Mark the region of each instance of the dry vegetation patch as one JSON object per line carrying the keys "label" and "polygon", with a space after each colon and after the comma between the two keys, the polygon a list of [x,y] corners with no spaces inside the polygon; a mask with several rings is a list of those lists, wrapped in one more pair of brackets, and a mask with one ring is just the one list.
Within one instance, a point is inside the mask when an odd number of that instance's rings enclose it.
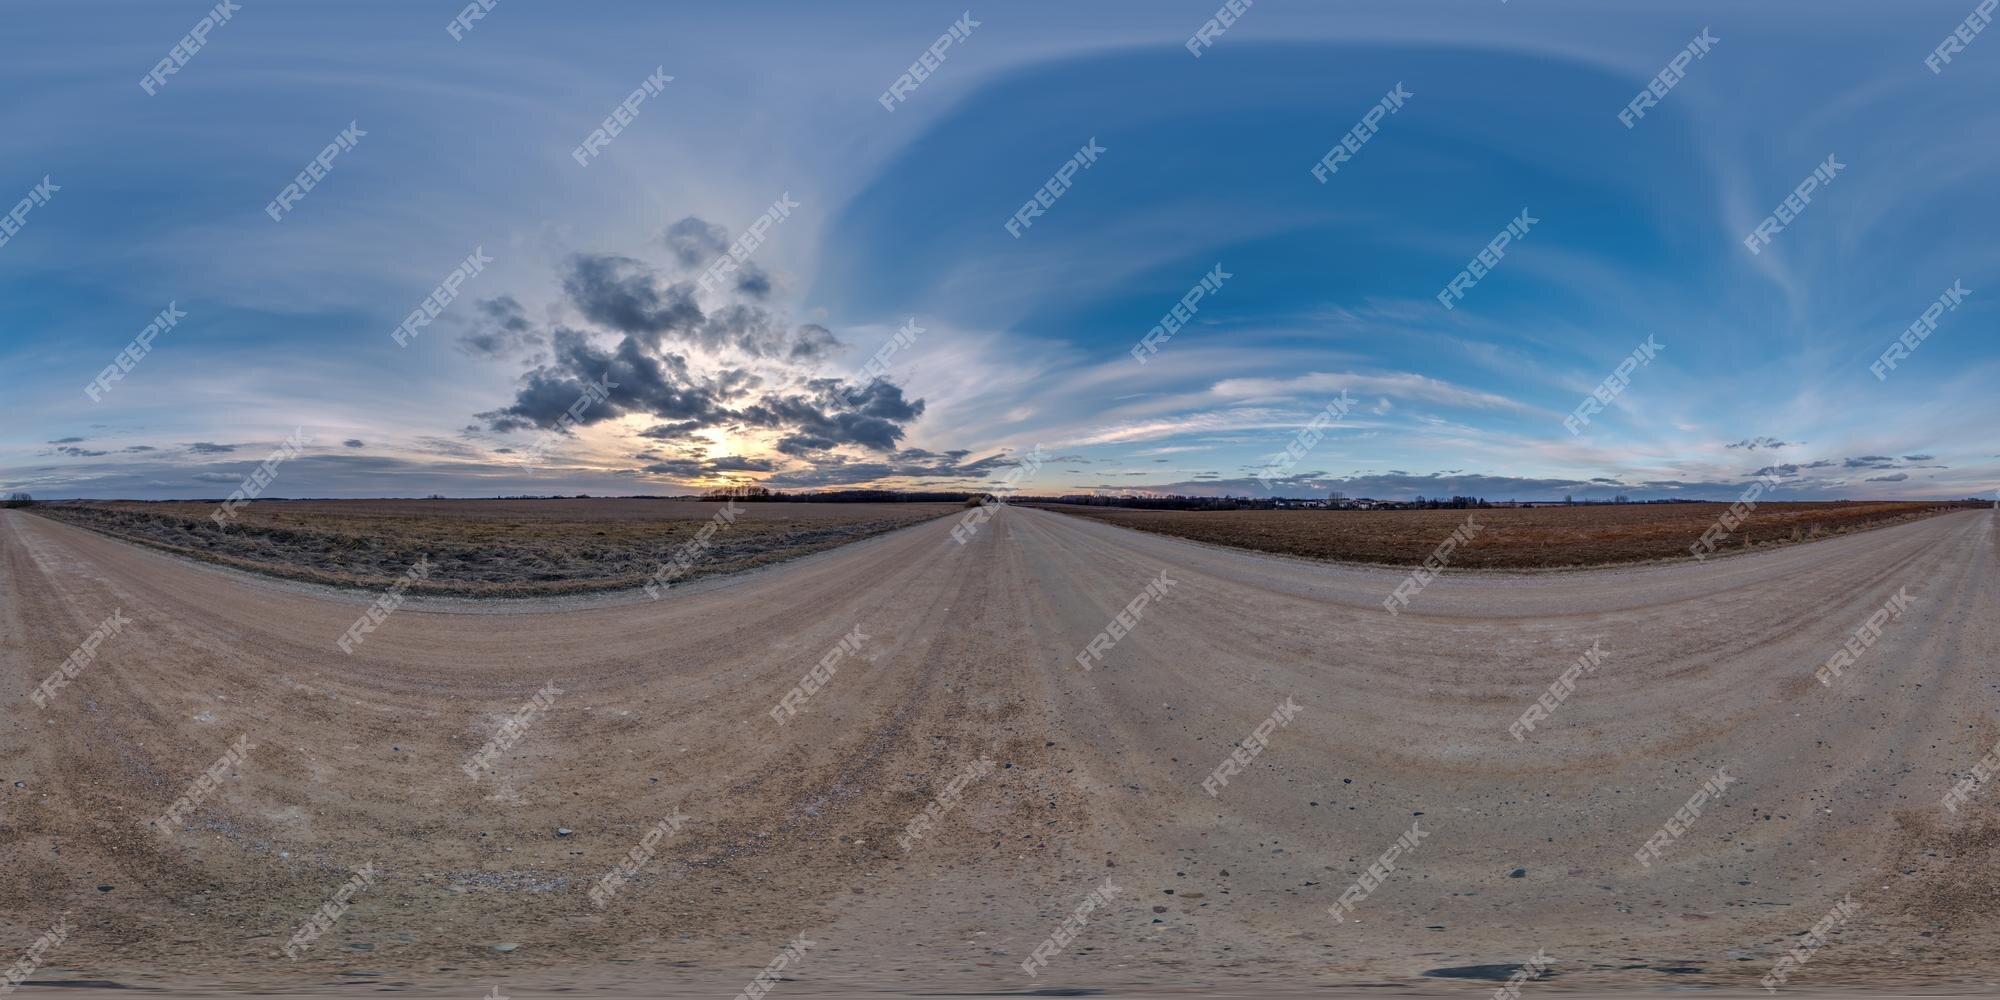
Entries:
{"label": "dry vegetation patch", "polygon": [[[1453,554],[1451,564],[1458,568],[1516,569],[1591,566],[1691,557],[1688,550],[1730,505],[1719,503],[1623,504],[1556,507],[1364,511],[1294,510],[1176,511],[1052,504],[1045,508],[1137,529],[1220,545],[1336,561],[1405,565],[1421,561],[1471,515],[1482,530]],[[1723,542],[1717,554],[1810,540],[1978,506],[1961,502],[1759,503],[1743,526]]]}
{"label": "dry vegetation patch", "polygon": [[[93,501],[36,505],[34,512],[119,538],[217,563],[298,580],[367,588],[386,588],[424,556],[432,571],[409,592],[482,596],[535,596],[638,587],[724,508],[720,502],[619,498],[517,500],[381,500],[257,501],[240,509],[240,517],[225,530],[209,519],[217,504],[203,501]],[[741,503],[734,524],[715,532],[707,549],[682,579],[737,571],[818,551],[959,510],[953,503],[759,503]]]}

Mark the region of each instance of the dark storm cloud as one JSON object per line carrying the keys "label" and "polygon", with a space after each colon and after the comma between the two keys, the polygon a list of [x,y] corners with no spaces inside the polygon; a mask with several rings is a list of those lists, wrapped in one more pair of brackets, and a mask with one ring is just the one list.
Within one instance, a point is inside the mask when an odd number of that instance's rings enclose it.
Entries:
{"label": "dark storm cloud", "polygon": [[1772,449],[1790,447],[1794,443],[1782,441],[1771,437],[1757,437],[1736,442],[1725,446],[1731,449],[1743,449],[1753,451],[1761,448]]}
{"label": "dark storm cloud", "polygon": [[[728,233],[721,226],[689,215],[667,228],[662,240],[676,261],[683,271],[701,271],[728,252]],[[745,260],[737,263],[734,290],[760,300],[768,297],[773,285],[769,275],[755,263]]]}
{"label": "dark storm cloud", "polygon": [[923,414],[923,400],[906,401],[901,388],[879,377],[856,389],[835,379],[813,379],[806,383],[806,393],[768,394],[742,414],[748,425],[789,430],[790,448],[782,442],[779,449],[794,454],[846,444],[882,451],[892,451],[904,435],[904,426]]}
{"label": "dark storm cloud", "polygon": [[457,344],[462,351],[473,356],[498,357],[525,353],[545,342],[519,302],[511,296],[503,295],[493,299],[482,300],[475,305],[471,329],[459,337]]}
{"label": "dark storm cloud", "polygon": [[348,448],[357,449],[365,447],[365,443],[359,439],[348,439],[343,442],[343,446]]}
{"label": "dark storm cloud", "polygon": [[[849,461],[834,456],[807,469],[784,472],[763,479],[764,484],[781,488],[833,488],[896,478],[984,480],[999,470],[1010,468],[1019,463],[1002,453],[962,464],[952,455],[930,455],[926,458],[906,460],[893,456],[887,461]],[[966,452],[955,452],[961,458]]]}

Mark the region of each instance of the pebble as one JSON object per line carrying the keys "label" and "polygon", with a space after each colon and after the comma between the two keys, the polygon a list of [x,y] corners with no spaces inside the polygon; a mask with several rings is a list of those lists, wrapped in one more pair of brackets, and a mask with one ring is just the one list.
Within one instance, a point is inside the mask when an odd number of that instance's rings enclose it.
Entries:
{"label": "pebble", "polygon": [[501,953],[509,953],[514,951],[520,946],[515,943],[503,943],[492,946],[492,950]]}

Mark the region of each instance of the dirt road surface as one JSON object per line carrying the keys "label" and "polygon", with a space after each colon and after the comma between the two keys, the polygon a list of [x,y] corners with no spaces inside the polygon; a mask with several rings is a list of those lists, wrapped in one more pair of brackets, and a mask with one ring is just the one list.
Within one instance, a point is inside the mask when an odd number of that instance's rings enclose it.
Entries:
{"label": "dirt road surface", "polygon": [[[1975,790],[1955,814],[1940,803],[2000,738],[1999,514],[1978,510],[1731,560],[1522,577],[1446,572],[1394,616],[1380,606],[1404,575],[1217,549],[1045,512],[1007,508],[959,546],[947,518],[703,586],[589,603],[410,604],[345,654],[335,644],[377,595],[308,590],[191,563],[17,511],[0,511],[0,963],[12,963],[59,922],[68,926],[29,979],[228,989],[356,983],[467,997],[576,984],[648,995],[734,994],[803,936],[773,993],[999,991],[1099,987],[1138,993],[1402,984],[1445,995],[1485,995],[1540,951],[1554,975],[1524,990],[1749,988],[1843,900],[1858,906],[1790,976],[1790,989],[1991,982],[2000,894],[2000,787]],[[1508,727],[1594,643],[1602,657],[1548,717],[1516,741]],[[29,693],[115,612],[130,620],[41,708]],[[1813,672],[1902,591],[1912,599],[1830,687]],[[1288,701],[1298,710],[1213,797],[1202,781]],[[1076,656],[1164,570],[1171,583],[1085,671]],[[907,851],[905,826],[982,755],[994,761]],[[842,640],[857,647],[782,725],[769,712]],[[281,952],[362,865],[371,875],[295,960]],[[1673,817],[1720,768],[1732,780],[1687,823]],[[244,735],[250,747],[207,792],[196,779]],[[599,907],[588,894],[624,861],[638,870]],[[489,770],[464,768],[491,740],[511,734]],[[1672,820],[1676,830],[1647,866],[1634,856]],[[687,817],[646,856],[647,831],[675,814]],[[183,794],[195,807],[163,834],[158,821]],[[1416,823],[1416,845],[1363,876]],[[548,706],[502,726],[551,683]],[[1110,897],[1062,927],[1110,879]]]}

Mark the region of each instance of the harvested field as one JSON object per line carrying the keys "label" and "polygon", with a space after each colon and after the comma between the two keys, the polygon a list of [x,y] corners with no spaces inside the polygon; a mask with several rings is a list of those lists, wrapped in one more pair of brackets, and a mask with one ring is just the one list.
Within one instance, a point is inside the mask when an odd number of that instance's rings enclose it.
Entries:
{"label": "harvested field", "polygon": [[[479,596],[541,596],[639,587],[725,508],[722,502],[629,498],[504,500],[351,500],[259,501],[240,508],[240,516],[225,531],[209,519],[217,504],[208,501],[162,502],[110,501],[38,505],[34,512],[122,539],[232,567],[321,584],[374,588],[391,586],[424,556],[432,569],[409,592]],[[961,509],[952,503],[757,503],[740,503],[734,523],[719,529],[680,580],[732,572],[815,552]]]}
{"label": "harvested field", "polygon": [[[1123,526],[1212,544],[1333,561],[1397,565],[1419,563],[1471,515],[1481,530],[1452,554],[1453,568],[1520,569],[1581,567],[1689,558],[1689,550],[1731,505],[1720,503],[1689,503],[1520,508],[1357,511],[1299,510],[1179,511],[1050,504],[1044,508]],[[1717,555],[1829,537],[1979,506],[1962,502],[1768,503],[1756,505],[1744,525],[1718,543]]]}

